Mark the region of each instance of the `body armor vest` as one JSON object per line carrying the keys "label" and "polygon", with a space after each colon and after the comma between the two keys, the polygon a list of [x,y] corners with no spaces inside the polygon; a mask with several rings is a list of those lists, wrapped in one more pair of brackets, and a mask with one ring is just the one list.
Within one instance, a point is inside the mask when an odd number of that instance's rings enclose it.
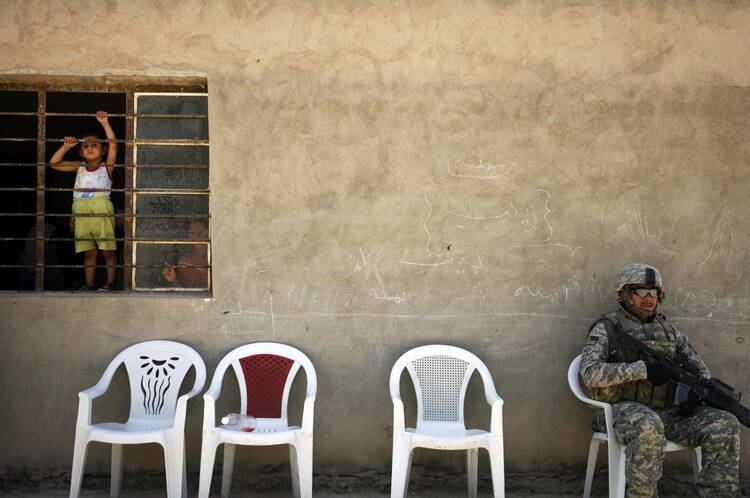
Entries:
{"label": "body armor vest", "polygon": [[[609,362],[623,362],[628,363],[640,360],[649,363],[654,361],[638,353],[620,345],[612,328],[617,327],[620,331],[632,336],[651,348],[672,358],[676,356],[677,340],[676,333],[673,327],[667,323],[662,315],[657,314],[651,322],[638,322],[626,316],[622,309],[602,317],[597,323],[603,323],[608,333],[609,339]],[[667,408],[673,406],[676,385],[671,381],[659,386],[655,386],[649,381],[645,379],[602,388],[589,388],[589,396],[593,399],[612,403],[627,400],[640,402],[656,408]]]}

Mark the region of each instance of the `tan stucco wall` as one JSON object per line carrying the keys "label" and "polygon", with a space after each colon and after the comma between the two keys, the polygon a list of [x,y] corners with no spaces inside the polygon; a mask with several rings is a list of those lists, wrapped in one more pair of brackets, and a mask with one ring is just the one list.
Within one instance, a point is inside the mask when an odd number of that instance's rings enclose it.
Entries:
{"label": "tan stucco wall", "polygon": [[[392,362],[407,348],[435,341],[465,346],[486,361],[505,400],[506,464],[511,472],[582,467],[589,435],[587,410],[571,397],[564,379],[566,367],[581,345],[589,323],[614,303],[611,282],[623,264],[644,259],[660,267],[666,279],[668,299],[664,307],[720,376],[742,390],[750,390],[748,297],[750,110],[750,5],[745,2],[683,1],[659,2],[456,2],[396,1],[334,2],[106,0],[4,2],[0,25],[0,72],[90,75],[205,75],[209,84],[214,298],[210,300],[145,296],[0,295],[3,360],[0,364],[0,467],[65,468],[70,464],[78,391],[93,384],[113,354],[133,342],[158,337],[184,341],[201,351],[211,372],[223,353],[242,343],[263,340],[287,342],[307,351],[318,368],[315,464],[388,467],[392,411],[386,381]],[[197,469],[202,403],[199,399],[189,405],[189,465]],[[161,454],[153,448],[141,452],[128,469],[162,469]],[[105,413],[125,413],[125,380],[120,378],[110,399],[115,408],[97,405]],[[479,389],[472,385],[469,416],[477,421],[487,420]],[[89,469],[107,469],[108,455],[99,449],[91,452]],[[749,471],[750,441],[743,431],[743,476]],[[259,460],[285,462],[285,452],[264,450]],[[239,455],[250,466],[252,452]]]}

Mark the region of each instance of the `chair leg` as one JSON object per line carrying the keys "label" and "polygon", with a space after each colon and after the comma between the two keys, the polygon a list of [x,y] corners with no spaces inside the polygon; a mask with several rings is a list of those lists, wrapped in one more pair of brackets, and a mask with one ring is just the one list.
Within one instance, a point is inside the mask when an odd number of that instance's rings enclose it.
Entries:
{"label": "chair leg", "polygon": [[702,451],[700,447],[693,448],[691,452],[691,460],[694,480],[697,484],[699,477],[700,473],[702,469]]}
{"label": "chair leg", "polygon": [[406,497],[408,494],[408,489],[410,481],[410,476],[412,468],[412,458],[415,450],[410,450],[408,456],[406,470],[406,476],[404,482],[404,487],[403,492]]}
{"label": "chair leg", "polygon": [[598,453],[601,442],[594,438],[591,439],[586,472],[583,498],[590,498],[593,480],[597,461]]}
{"label": "chair leg", "polygon": [[217,446],[216,442],[212,439],[208,439],[204,436],[202,441],[201,456],[199,475],[199,498],[209,498],[210,489]]}
{"label": "chair leg", "polygon": [[608,448],[609,486],[609,498],[624,498],[626,481],[625,474],[625,446],[616,442],[608,441]]}
{"label": "chair leg", "polygon": [[302,438],[297,444],[296,452],[297,456],[297,469],[300,498],[312,498],[313,482],[312,483],[313,465],[313,457],[312,438]]}
{"label": "chair leg", "polygon": [[411,451],[409,443],[401,438],[394,438],[392,462],[391,487],[391,498],[403,498],[405,494],[406,479],[409,463],[409,458]]}
{"label": "chair leg", "polygon": [[112,444],[111,453],[111,472],[110,495],[111,497],[116,498],[120,495],[123,471],[124,471],[124,445],[120,444]]}
{"label": "chair leg", "polygon": [[492,437],[489,442],[488,448],[490,460],[493,485],[494,498],[505,498],[504,471],[504,446],[502,436],[498,437]]}
{"label": "chair leg", "polygon": [[467,476],[468,498],[477,498],[478,478],[478,448],[473,448],[468,450],[467,451]]}
{"label": "chair leg", "polygon": [[220,493],[221,498],[228,498],[230,492],[233,473],[234,460],[236,449],[236,445],[224,442],[222,471],[221,494]]}
{"label": "chair leg", "polygon": [[78,498],[80,492],[86,459],[88,446],[88,442],[85,436],[78,436],[77,434],[74,445],[74,451],[71,474],[70,498]]}
{"label": "chair leg", "polygon": [[300,498],[300,491],[299,474],[297,458],[297,452],[295,447],[293,444],[289,444],[289,448],[290,468],[292,489],[294,498]]}
{"label": "chair leg", "polygon": [[181,493],[182,498],[188,498],[187,489],[187,477],[186,452],[187,451],[183,450],[183,454],[182,477],[182,495]]}
{"label": "chair leg", "polygon": [[178,437],[167,437],[164,447],[164,452],[167,489],[167,498],[186,498],[181,496],[183,489],[183,464],[185,459],[184,454],[184,441]]}

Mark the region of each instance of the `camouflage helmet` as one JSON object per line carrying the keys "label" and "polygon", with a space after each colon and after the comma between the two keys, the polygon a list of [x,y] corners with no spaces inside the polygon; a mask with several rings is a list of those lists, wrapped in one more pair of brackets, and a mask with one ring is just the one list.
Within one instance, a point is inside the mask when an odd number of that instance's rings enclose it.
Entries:
{"label": "camouflage helmet", "polygon": [[615,292],[619,294],[622,291],[629,285],[651,285],[659,289],[659,302],[662,302],[664,298],[664,289],[661,276],[658,270],[653,266],[643,263],[633,263],[624,267],[621,271],[616,281]]}

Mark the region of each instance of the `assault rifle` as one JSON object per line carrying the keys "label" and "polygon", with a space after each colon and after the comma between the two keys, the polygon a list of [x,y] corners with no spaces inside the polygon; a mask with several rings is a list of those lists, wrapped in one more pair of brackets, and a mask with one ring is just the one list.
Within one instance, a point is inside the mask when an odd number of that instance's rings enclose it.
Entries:
{"label": "assault rifle", "polygon": [[724,410],[735,415],[740,422],[747,427],[750,427],[750,409],[744,406],[740,402],[742,394],[717,378],[706,378],[700,375],[700,371],[689,362],[687,356],[679,353],[674,359],[665,354],[656,351],[624,332],[616,325],[610,321],[617,340],[623,346],[643,354],[654,360],[669,371],[671,379],[677,386],[674,401],[680,415],[689,415],[699,403],[703,402],[710,406]]}

